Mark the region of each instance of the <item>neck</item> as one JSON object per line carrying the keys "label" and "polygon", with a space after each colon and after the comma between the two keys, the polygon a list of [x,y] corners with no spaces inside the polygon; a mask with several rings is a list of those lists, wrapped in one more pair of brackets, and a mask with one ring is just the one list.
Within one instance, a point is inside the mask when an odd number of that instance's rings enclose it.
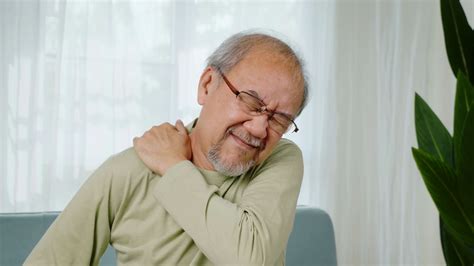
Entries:
{"label": "neck", "polygon": [[206,152],[199,141],[198,142],[199,136],[199,130],[198,128],[194,128],[192,132],[189,135],[191,145],[192,155],[192,163],[196,166],[202,169],[211,170],[215,170],[213,166],[207,158],[207,150]]}

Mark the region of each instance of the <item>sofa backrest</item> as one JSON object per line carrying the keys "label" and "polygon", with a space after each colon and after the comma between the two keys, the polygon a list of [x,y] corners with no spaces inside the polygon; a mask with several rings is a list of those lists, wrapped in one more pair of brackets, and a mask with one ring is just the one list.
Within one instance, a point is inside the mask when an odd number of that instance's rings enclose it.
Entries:
{"label": "sofa backrest", "polygon": [[296,212],[294,226],[288,242],[286,254],[286,265],[304,266],[305,265],[337,265],[336,250],[334,231],[330,216],[324,211],[318,208],[303,206],[298,206]]}
{"label": "sofa backrest", "polygon": [[[298,206],[296,214],[294,226],[287,246],[286,261],[286,265],[336,265],[336,252],[333,227],[329,215],[320,209],[302,206]],[[59,212],[44,212],[42,213],[0,213],[0,265],[13,266],[22,264],[28,255],[47,229],[57,216]],[[100,265],[116,265],[115,258],[115,250],[110,246],[102,257]]]}

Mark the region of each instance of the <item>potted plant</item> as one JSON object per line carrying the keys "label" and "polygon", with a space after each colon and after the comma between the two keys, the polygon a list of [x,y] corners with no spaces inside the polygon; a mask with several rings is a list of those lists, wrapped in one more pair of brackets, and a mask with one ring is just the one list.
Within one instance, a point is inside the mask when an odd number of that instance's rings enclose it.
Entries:
{"label": "potted plant", "polygon": [[474,31],[470,26],[459,0],[441,0],[441,14],[447,53],[451,68],[457,79],[455,102],[453,135],[451,135],[422,97],[416,94],[415,99],[415,118],[416,134],[419,148],[412,148],[413,156],[427,188],[439,212],[441,242],[445,260],[448,265],[474,265],[474,86]]}

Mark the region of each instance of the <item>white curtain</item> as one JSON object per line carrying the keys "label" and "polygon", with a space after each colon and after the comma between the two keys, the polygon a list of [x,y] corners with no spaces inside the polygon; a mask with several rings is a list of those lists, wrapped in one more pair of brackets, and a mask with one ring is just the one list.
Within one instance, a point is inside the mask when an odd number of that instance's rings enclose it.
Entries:
{"label": "white curtain", "polygon": [[[181,118],[187,123],[199,113],[196,97],[197,82],[206,57],[221,42],[233,33],[250,28],[274,29],[306,59],[311,86],[311,99],[307,108],[297,122],[302,131],[287,137],[296,141],[303,150],[305,161],[305,175],[299,203],[320,207],[331,215],[335,229],[339,264],[443,264],[443,259],[439,241],[437,212],[412,159],[409,147],[416,146],[413,113],[414,91],[420,92],[451,131],[455,82],[446,57],[438,1],[367,0],[363,1],[235,1],[231,2],[181,1],[0,1],[0,212],[20,212],[61,210],[92,171],[109,156],[130,146],[132,138],[141,134],[152,125]],[[474,0],[462,0],[470,22],[474,26]]]}

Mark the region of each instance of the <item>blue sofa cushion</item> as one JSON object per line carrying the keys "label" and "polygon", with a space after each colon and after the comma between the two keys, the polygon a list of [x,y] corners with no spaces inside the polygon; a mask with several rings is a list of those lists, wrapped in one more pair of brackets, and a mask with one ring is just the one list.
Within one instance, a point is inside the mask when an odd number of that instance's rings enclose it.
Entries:
{"label": "blue sofa cushion", "polygon": [[[336,265],[336,253],[334,235],[332,223],[329,215],[320,209],[302,206],[298,206],[295,219],[294,227],[289,239],[286,256],[286,265]],[[0,265],[21,265],[52,222],[60,212],[44,212],[42,213],[0,213]],[[110,246],[101,258],[100,265],[116,265],[115,250]]]}

